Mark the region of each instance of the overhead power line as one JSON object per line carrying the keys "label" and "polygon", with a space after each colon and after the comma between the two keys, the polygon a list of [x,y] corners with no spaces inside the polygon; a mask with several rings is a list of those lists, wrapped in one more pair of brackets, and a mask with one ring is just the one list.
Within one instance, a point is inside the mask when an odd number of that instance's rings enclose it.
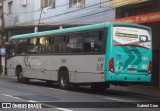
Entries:
{"label": "overhead power line", "polygon": [[[43,18],[40,19],[41,20],[51,19],[52,18],[66,14],[67,14],[80,11],[81,10],[88,10],[86,9],[91,8],[95,6],[100,4],[101,3],[97,3],[92,5],[91,5],[87,7],[82,8],[67,12],[55,15]],[[102,11],[90,14],[85,15],[83,16],[77,17],[70,19],[64,21],[66,22],[67,21],[74,20],[82,18],[86,17],[85,18],[88,16],[92,16],[100,13],[103,13],[112,9],[114,8],[107,8],[107,9]],[[34,22],[38,21],[39,19],[38,19],[30,21],[17,24],[17,25],[21,25]],[[123,1],[115,3],[116,4],[111,4],[114,5],[122,5],[126,3],[130,3],[128,2],[127,2],[124,0]],[[137,0],[133,2],[129,2],[131,3],[135,3],[140,0]],[[57,21],[59,22],[55,22],[57,23],[61,23],[63,21]],[[109,2],[108,0],[107,2]],[[106,3],[105,1],[104,3]]]}

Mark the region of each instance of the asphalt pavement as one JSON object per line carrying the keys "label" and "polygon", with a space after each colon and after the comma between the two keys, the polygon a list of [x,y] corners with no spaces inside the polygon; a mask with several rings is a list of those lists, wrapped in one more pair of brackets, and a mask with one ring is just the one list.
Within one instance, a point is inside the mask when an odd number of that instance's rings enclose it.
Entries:
{"label": "asphalt pavement", "polygon": [[126,87],[122,86],[113,86],[111,85],[110,89],[118,91],[122,91],[130,93],[134,93],[138,95],[149,96],[153,97],[157,97],[160,98],[160,87],[145,86],[139,85],[135,85]]}
{"label": "asphalt pavement", "polygon": [[[91,87],[80,87],[79,89],[73,90],[61,90],[58,85],[54,84],[49,85],[44,82],[46,81],[38,81],[33,80],[28,84],[17,83],[17,82],[16,78],[13,78],[0,76],[0,102],[24,102],[39,103],[46,107],[50,107],[50,110],[54,108],[54,110],[59,111],[111,111],[145,111],[148,109],[146,108],[138,108],[132,109],[134,108],[129,108],[129,106],[124,106],[127,105],[132,105],[133,102],[135,106],[135,103],[140,102],[160,102],[160,98],[154,97],[150,97],[144,96],[140,94],[145,90],[141,88],[143,91],[142,91],[134,93],[133,88],[135,88],[135,86],[129,87],[118,87],[112,86],[104,92],[94,92],[89,88]],[[158,111],[157,108],[150,108],[147,110],[152,111]],[[154,90],[153,90],[148,94],[153,94]],[[62,106],[65,105],[67,104],[68,108]],[[122,108],[116,108],[117,106]],[[0,109],[0,110],[4,111],[8,109],[4,110]],[[24,109],[20,109],[18,110],[23,110],[24,111]],[[78,105],[77,109],[76,105]],[[103,108],[99,108],[102,106]],[[104,107],[108,107],[107,109]],[[35,111],[39,111],[38,109]],[[133,90],[128,90],[131,89]]]}

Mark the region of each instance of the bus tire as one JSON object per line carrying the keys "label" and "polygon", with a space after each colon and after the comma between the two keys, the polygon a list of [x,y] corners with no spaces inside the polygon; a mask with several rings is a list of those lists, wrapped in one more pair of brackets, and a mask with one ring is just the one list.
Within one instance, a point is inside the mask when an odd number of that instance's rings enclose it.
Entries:
{"label": "bus tire", "polygon": [[22,69],[17,69],[17,81],[20,83],[29,83],[29,78],[25,78],[23,77],[23,73]]}
{"label": "bus tire", "polygon": [[103,83],[91,83],[90,86],[91,84],[91,88],[93,91],[97,91],[97,92],[101,91],[105,91],[107,87],[107,84]]}
{"label": "bus tire", "polygon": [[17,69],[17,80],[19,83],[23,83],[24,81],[22,69]]}
{"label": "bus tire", "polygon": [[68,90],[70,87],[69,76],[68,71],[64,70],[60,72],[59,80],[60,86],[61,89]]}

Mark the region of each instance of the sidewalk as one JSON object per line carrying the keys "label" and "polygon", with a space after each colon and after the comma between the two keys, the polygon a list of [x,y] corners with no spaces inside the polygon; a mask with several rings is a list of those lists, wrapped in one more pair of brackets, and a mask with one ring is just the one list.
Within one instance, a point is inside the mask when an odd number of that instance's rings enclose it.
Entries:
{"label": "sidewalk", "polygon": [[127,92],[131,93],[135,93],[140,95],[149,96],[156,97],[160,98],[160,87],[145,86],[141,86],[135,85],[126,87],[122,86],[113,86],[111,85],[110,89],[114,90]]}

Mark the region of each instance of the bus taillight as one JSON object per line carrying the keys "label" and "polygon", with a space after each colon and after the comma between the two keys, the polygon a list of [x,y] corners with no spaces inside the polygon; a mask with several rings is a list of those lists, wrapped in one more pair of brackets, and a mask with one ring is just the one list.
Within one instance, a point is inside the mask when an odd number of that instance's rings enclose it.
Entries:
{"label": "bus taillight", "polygon": [[114,72],[114,59],[112,57],[109,61],[109,70],[112,72]]}
{"label": "bus taillight", "polygon": [[152,61],[150,61],[148,71],[149,74],[152,73]]}

